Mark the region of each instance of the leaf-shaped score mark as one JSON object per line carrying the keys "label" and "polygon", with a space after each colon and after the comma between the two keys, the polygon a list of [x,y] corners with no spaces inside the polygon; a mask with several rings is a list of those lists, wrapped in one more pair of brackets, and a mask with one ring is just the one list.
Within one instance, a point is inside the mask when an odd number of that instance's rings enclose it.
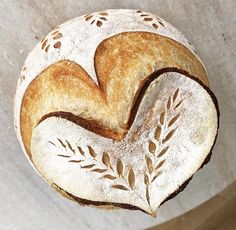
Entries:
{"label": "leaf-shaped score mark", "polygon": [[63,142],[63,141],[58,138],[57,138],[60,143],[62,146],[62,147],[66,149],[66,146]]}
{"label": "leaf-shaped score mark", "polygon": [[117,189],[126,190],[126,191],[129,190],[128,188],[122,185],[116,184],[117,185],[112,185],[112,187]]}
{"label": "leaf-shaped score mark", "polygon": [[160,124],[163,125],[164,124],[165,116],[165,112],[162,112],[160,116]]}
{"label": "leaf-shaped score mark", "polygon": [[77,146],[78,149],[81,155],[84,156],[85,154],[81,147],[79,146]]}
{"label": "leaf-shaped score mark", "polygon": [[148,175],[146,174],[144,174],[144,183],[146,186],[146,198],[149,205],[150,205],[150,201],[149,188],[149,184],[150,184]]}
{"label": "leaf-shaped score mark", "polygon": [[176,109],[182,104],[183,100],[181,100],[181,102],[180,100],[174,108],[175,109]]}
{"label": "leaf-shaped score mark", "polygon": [[155,153],[156,149],[156,144],[154,142],[150,141],[149,142],[149,152],[153,154]]}
{"label": "leaf-shaped score mark", "polygon": [[147,174],[144,174],[144,184],[147,185],[149,184],[149,178]]}
{"label": "leaf-shaped score mark", "polygon": [[59,154],[56,156],[67,158],[72,157],[68,155]]}
{"label": "leaf-shaped score mark", "polygon": [[163,160],[159,163],[158,164],[155,169],[156,170],[160,168],[161,168],[165,161],[166,160]]}
{"label": "leaf-shaped score mark", "polygon": [[154,136],[156,140],[160,140],[161,133],[162,129],[161,126],[158,125],[155,131]]}
{"label": "leaf-shaped score mark", "polygon": [[169,110],[171,106],[171,97],[168,98],[167,106],[167,110]]}
{"label": "leaf-shaped score mark", "polygon": [[49,143],[55,146],[56,146],[52,141],[48,141]]}
{"label": "leaf-shaped score mark", "polygon": [[103,152],[102,161],[102,163],[108,167],[112,168],[111,165],[110,158],[108,154],[109,153]]}
{"label": "leaf-shaped score mark", "polygon": [[96,154],[94,150],[91,146],[88,146],[89,154],[94,158],[96,158]]}
{"label": "leaf-shaped score mark", "polygon": [[119,159],[117,161],[117,172],[119,177],[123,177],[123,167],[124,169],[122,161]]}
{"label": "leaf-shaped score mark", "polygon": [[100,178],[105,178],[111,180],[115,180],[116,178],[116,177],[109,174],[107,174],[102,177]]}
{"label": "leaf-shaped score mark", "polygon": [[146,162],[149,173],[150,175],[153,171],[153,164],[151,158],[149,158],[146,154],[145,159],[146,157]]}
{"label": "leaf-shaped score mark", "polygon": [[163,149],[162,150],[158,155],[157,157],[159,158],[163,156],[167,151],[169,148],[169,146]]}
{"label": "leaf-shaped score mark", "polygon": [[66,140],[67,145],[71,151],[75,154],[75,151],[72,147],[70,143]]}
{"label": "leaf-shaped score mark", "polygon": [[174,134],[176,130],[177,129],[174,129],[170,131],[163,140],[162,142],[163,144],[169,140],[170,140],[170,139]]}
{"label": "leaf-shaped score mark", "polygon": [[180,115],[180,113],[178,114],[173,118],[172,118],[168,124],[168,127],[172,126],[178,119]]}
{"label": "leaf-shaped score mark", "polygon": [[103,169],[97,168],[90,171],[100,173],[102,173],[107,171],[107,169]]}
{"label": "leaf-shaped score mark", "polygon": [[132,189],[136,188],[135,187],[135,175],[133,169],[131,168],[129,172],[128,179],[129,184]]}
{"label": "leaf-shaped score mark", "polygon": [[91,164],[87,165],[81,166],[81,168],[88,169],[93,167],[97,164]]}
{"label": "leaf-shaped score mark", "polygon": [[159,177],[161,175],[162,171],[158,171],[153,178],[151,182],[154,182],[158,176]]}
{"label": "leaf-shaped score mark", "polygon": [[173,96],[173,104],[175,102],[179,93],[179,87],[175,92]]}
{"label": "leaf-shaped score mark", "polygon": [[74,163],[79,163],[83,161],[81,160],[70,160],[67,162]]}

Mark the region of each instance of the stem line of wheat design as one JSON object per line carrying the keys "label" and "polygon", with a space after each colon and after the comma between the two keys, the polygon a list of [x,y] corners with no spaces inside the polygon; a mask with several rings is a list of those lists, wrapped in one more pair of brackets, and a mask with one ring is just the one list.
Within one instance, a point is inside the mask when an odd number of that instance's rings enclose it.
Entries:
{"label": "stem line of wheat design", "polygon": [[[146,187],[146,200],[150,206],[150,187],[153,182],[162,174],[162,167],[166,161],[164,157],[168,151],[169,148],[168,143],[173,136],[177,129],[176,123],[180,117],[180,113],[178,110],[183,102],[183,100],[178,100],[180,92],[178,87],[172,96],[168,98],[165,109],[161,112],[158,124],[154,132],[153,136],[155,141],[149,140],[148,147],[149,153],[145,155],[146,167],[146,171],[144,174],[144,183]],[[169,115],[172,110],[177,111],[177,114],[171,117]]]}

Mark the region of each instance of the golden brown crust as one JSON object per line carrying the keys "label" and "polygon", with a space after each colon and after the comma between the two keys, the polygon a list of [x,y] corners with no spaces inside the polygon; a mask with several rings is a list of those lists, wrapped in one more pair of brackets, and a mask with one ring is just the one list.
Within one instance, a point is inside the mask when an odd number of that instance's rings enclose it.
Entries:
{"label": "golden brown crust", "polygon": [[98,47],[95,54],[95,66],[100,88],[96,85],[82,67],[71,61],[60,61],[51,65],[47,68],[32,81],[25,92],[22,102],[20,118],[20,125],[22,138],[28,155],[31,156],[30,149],[30,142],[33,129],[38,123],[44,117],[51,113],[60,112],[67,114],[64,118],[70,120],[74,117],[76,121],[84,127],[103,136],[119,140],[126,134],[132,122],[129,122],[131,116],[130,112],[140,95],[139,93],[144,83],[153,72],[166,68],[175,68],[183,70],[200,79],[204,84],[208,84],[207,75],[202,65],[196,57],[183,45],[169,38],[156,34],[144,32],[125,32],[109,38],[103,41]]}

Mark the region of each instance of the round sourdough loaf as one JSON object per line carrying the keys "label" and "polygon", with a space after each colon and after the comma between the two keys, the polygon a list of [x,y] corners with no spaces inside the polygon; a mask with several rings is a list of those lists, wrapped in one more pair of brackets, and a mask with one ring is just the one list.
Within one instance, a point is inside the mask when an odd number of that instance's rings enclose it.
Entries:
{"label": "round sourdough loaf", "polygon": [[139,10],[105,10],[73,19],[57,27],[38,43],[26,60],[17,87],[15,99],[15,124],[17,135],[23,150],[37,172],[52,186],[63,195],[84,205],[111,208],[118,207],[130,209],[139,209],[155,217],[158,208],[163,202],[180,191],[187,182],[209,157],[217,135],[219,113],[216,98],[208,87],[207,74],[201,61],[195,52],[193,47],[179,31],[158,16]]}

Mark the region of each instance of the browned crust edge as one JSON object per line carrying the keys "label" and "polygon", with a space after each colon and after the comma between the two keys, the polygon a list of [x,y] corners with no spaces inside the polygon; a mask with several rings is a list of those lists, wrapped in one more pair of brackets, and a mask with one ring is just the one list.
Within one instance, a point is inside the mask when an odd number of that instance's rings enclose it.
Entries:
{"label": "browned crust edge", "polygon": [[92,119],[86,119],[82,117],[74,115],[73,113],[61,111],[57,111],[45,115],[41,118],[36,126],[36,127],[43,121],[48,118],[52,117],[56,117],[68,120],[69,121],[81,126],[82,127],[97,134],[102,136],[111,138],[117,140],[121,140],[123,136],[122,134],[112,131],[98,123],[97,121],[91,118]]}
{"label": "browned crust edge", "polygon": [[[210,89],[205,85],[197,78],[189,74],[187,71],[172,67],[167,67],[154,72],[141,83],[141,85],[135,95],[133,101],[133,105],[130,111],[129,118],[128,122],[127,122],[125,127],[126,131],[122,134],[108,129],[108,128],[101,126],[99,123],[92,119],[86,119],[69,112],[59,111],[52,112],[43,116],[40,120],[36,126],[40,124],[41,122],[50,117],[60,117],[60,118],[68,120],[76,124],[81,126],[86,129],[107,138],[113,139],[117,141],[121,140],[125,136],[132,125],[137,113],[138,109],[143,97],[144,97],[145,93],[152,81],[156,79],[161,75],[165,73],[172,72],[176,72],[184,75],[189,77],[196,81],[203,86],[205,90]],[[208,92],[209,94],[213,94]]]}
{"label": "browned crust edge", "polygon": [[[216,109],[217,113],[217,131],[211,150],[197,171],[198,171],[202,168],[208,163],[209,163],[212,155],[212,151],[215,145],[218,133],[219,126],[220,114],[218,102],[216,97],[212,91],[198,79],[187,72],[176,68],[167,68],[157,71],[150,75],[150,77],[143,84],[143,88],[139,91],[139,95],[141,92],[140,99],[136,101],[132,109],[135,114],[137,113],[137,110],[146,91],[151,82],[157,78],[162,74],[168,72],[175,72],[183,74],[187,77],[188,77],[196,81],[208,92],[211,97]],[[121,208],[131,210],[139,210],[143,212],[148,214],[146,211],[138,207],[131,205],[123,203],[105,202],[97,201],[93,201],[77,197],[70,193],[64,190],[60,187],[58,185],[54,184],[56,186],[70,197],[76,202],[82,205],[103,206],[110,205]],[[168,195],[166,199],[161,203],[159,207],[169,200],[175,197],[176,196],[185,189],[192,179],[196,172],[195,172],[181,185],[180,185],[178,189],[172,193]],[[132,123],[135,117],[136,116],[132,117],[130,122]]]}

